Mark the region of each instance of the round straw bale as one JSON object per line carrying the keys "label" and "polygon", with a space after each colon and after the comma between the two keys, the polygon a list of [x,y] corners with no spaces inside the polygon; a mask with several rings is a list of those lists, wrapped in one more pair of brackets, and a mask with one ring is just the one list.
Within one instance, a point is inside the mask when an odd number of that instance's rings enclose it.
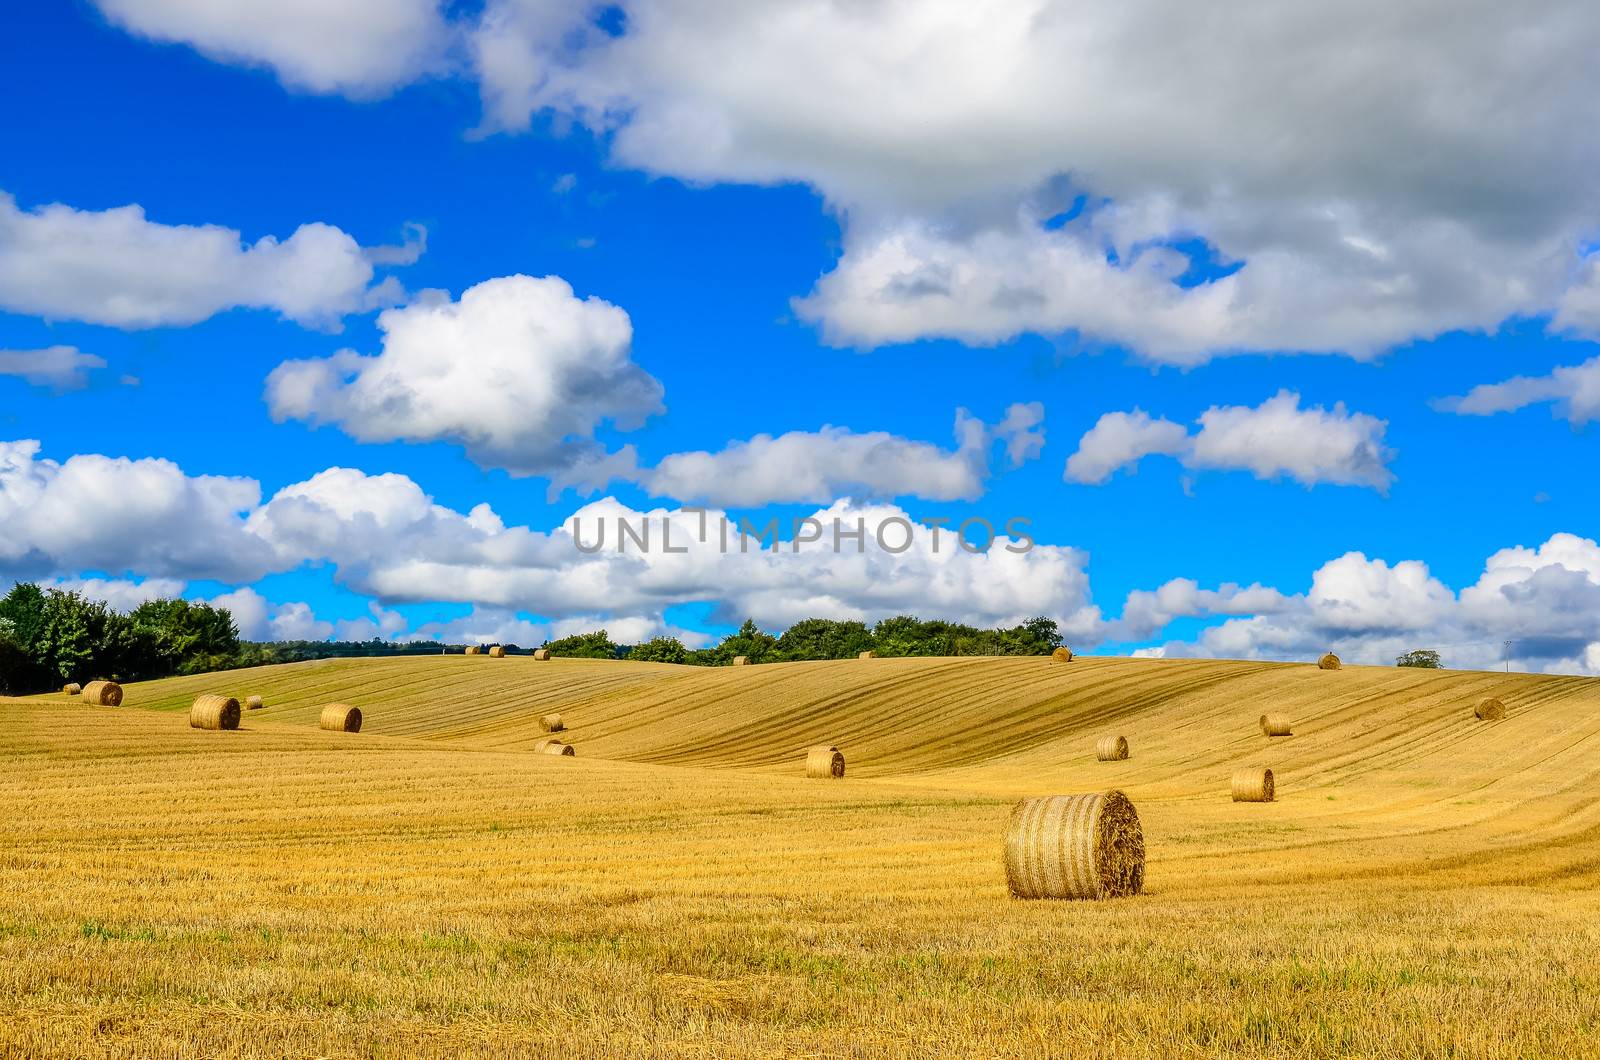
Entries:
{"label": "round straw bale", "polygon": [[1140,822],[1132,802],[1119,790],[1098,793],[1048,796],[1023,800],[1012,810],[1005,838],[1005,868],[1010,893],[1017,898],[1095,899],[1135,895],[1142,890],[1146,854]]}
{"label": "round straw bale", "polygon": [[858,660],[868,660],[876,658],[876,653],[872,650],[866,650],[860,652],[858,655]]}
{"label": "round straw bale", "polygon": [[1268,713],[1260,716],[1259,723],[1262,733],[1269,737],[1280,737],[1292,735],[1292,724],[1288,715],[1280,713]]}
{"label": "round straw bale", "polygon": [[749,664],[748,658],[743,655],[734,657],[732,665],[737,666],[743,666]]}
{"label": "round straw bale", "polygon": [[563,731],[565,727],[563,719],[561,715],[557,713],[542,715],[540,722],[542,730],[547,733],[551,733]]}
{"label": "round straw bale", "polygon": [[537,742],[534,748],[535,753],[562,756],[576,756],[575,748],[556,739],[545,739]]}
{"label": "round straw bale", "polygon": [[542,648],[535,650],[532,654],[532,658],[537,661],[549,661],[552,657],[549,649]]}
{"label": "round straw bale", "polygon": [[251,710],[262,709],[264,705],[262,696],[258,695],[249,695],[245,702],[245,708]]}
{"label": "round straw bale", "polygon": [[203,694],[198,696],[192,705],[189,720],[191,727],[199,729],[218,730],[237,730],[240,720],[240,705],[236,698],[209,694]]}
{"label": "round straw bale", "polygon": [[1070,648],[1063,646],[1055,649],[1051,654],[1052,661],[1057,662],[1071,662],[1074,656]]}
{"label": "round straw bale", "polygon": [[503,658],[507,654],[503,646],[495,646],[490,648],[488,653],[491,658]]}
{"label": "round straw bale", "polygon": [[843,778],[845,771],[845,759],[835,746],[819,745],[808,749],[805,766],[806,776],[810,778],[837,779]]}
{"label": "round straw bale", "polygon": [[361,709],[343,704],[335,703],[324,706],[319,716],[319,727],[324,730],[357,733],[361,729],[363,718]]}
{"label": "round straw bale", "polygon": [[1275,800],[1275,779],[1271,769],[1263,767],[1247,767],[1234,772],[1231,783],[1232,797],[1233,802],[1271,802]]}
{"label": "round straw bale", "polygon": [[1500,720],[1504,718],[1506,709],[1502,701],[1497,698],[1490,697],[1484,699],[1478,703],[1475,709],[1475,716],[1480,720]]}
{"label": "round straw bale", "polygon": [[476,655],[480,654],[480,648],[477,646],[469,646],[465,648],[464,654],[469,655]]}
{"label": "round straw bale", "polygon": [[1341,669],[1342,664],[1339,658],[1336,654],[1329,652],[1320,658],[1318,662],[1319,668],[1323,670],[1336,670]]}
{"label": "round straw bale", "polygon": [[123,698],[123,691],[120,685],[112,681],[100,680],[89,682],[82,687],[81,693],[85,701],[95,705],[119,707]]}
{"label": "round straw bale", "polygon": [[1123,735],[1101,737],[1098,741],[1096,747],[1096,753],[1098,761],[1119,761],[1128,759],[1130,756],[1128,740]]}
{"label": "round straw bale", "polygon": [[63,694],[71,696],[80,694],[82,690],[81,685],[75,682],[65,684],[62,690]]}

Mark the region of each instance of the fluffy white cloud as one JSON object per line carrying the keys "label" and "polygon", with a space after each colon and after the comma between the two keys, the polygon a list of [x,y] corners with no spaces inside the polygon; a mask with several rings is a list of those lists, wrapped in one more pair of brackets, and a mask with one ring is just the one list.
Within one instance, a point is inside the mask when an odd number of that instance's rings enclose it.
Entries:
{"label": "fluffy white cloud", "polygon": [[1556,415],[1577,427],[1600,417],[1600,355],[1578,365],[1557,367],[1548,375],[1533,377],[1515,377],[1498,383],[1476,386],[1464,396],[1443,399],[1434,403],[1440,410],[1465,415],[1490,415],[1518,410],[1534,404],[1552,403]]}
{"label": "fluffy white cloud", "polygon": [[829,426],[815,432],[795,431],[776,436],[762,434],[746,441],[735,441],[717,453],[703,451],[672,454],[635,478],[653,495],[737,507],[796,502],[826,503],[843,495],[885,498],[912,496],[938,500],[974,499],[982,495],[990,469],[989,449],[994,442],[1002,445],[1013,467],[1037,456],[1043,445],[1041,403],[1012,404],[1003,420],[992,428],[959,409],[955,422],[956,449],[948,452],[936,446],[879,431],[860,433]]}
{"label": "fluffy white cloud", "polygon": [[1155,420],[1139,408],[1129,412],[1105,413],[1080,440],[1077,450],[1070,456],[1066,464],[1065,477],[1068,481],[1091,484],[1103,483],[1124,466],[1134,469],[1145,456],[1155,454],[1178,456],[1190,449],[1190,437],[1186,427],[1163,418]]}
{"label": "fluffy white cloud", "polygon": [[251,641],[324,640],[335,634],[335,624],[317,618],[309,604],[302,602],[275,604],[267,600],[256,590],[247,586],[212,598],[204,602],[229,610],[242,640]]}
{"label": "fluffy white cloud", "polygon": [[107,18],[129,31],[152,40],[187,44],[215,60],[243,65],[269,67],[290,87],[324,93],[338,92],[357,97],[372,97],[440,67],[450,34],[440,14],[438,0],[252,0],[94,0]]}
{"label": "fluffy white cloud", "polygon": [[21,351],[13,350],[0,350],[0,376],[15,376],[35,386],[47,387],[58,392],[83,388],[88,382],[88,370],[105,367],[106,363],[101,357],[84,353],[73,346],[57,345],[42,349]]}
{"label": "fluffy white cloud", "polygon": [[[319,222],[303,224],[282,242],[271,235],[246,244],[238,231],[215,225],[171,225],[148,221],[141,206],[131,205],[96,212],[53,203],[24,212],[10,195],[0,192],[0,308],[52,319],[71,319],[126,328],[192,324],[229,309],[240,307],[271,309],[301,325],[334,325],[341,315],[372,308],[397,296],[399,287],[392,279],[374,287],[374,256],[341,229]],[[393,259],[395,248],[377,248],[379,256]]]}
{"label": "fluffy white cloud", "polygon": [[216,476],[189,476],[169,460],[76,455],[62,463],[38,457],[40,443],[33,440],[0,442],[0,571],[20,577],[89,569],[182,578],[216,577],[229,582],[256,579],[268,570],[274,557],[270,546],[245,530],[245,515],[260,503],[260,486],[252,479]]}
{"label": "fluffy white cloud", "polygon": [[[1456,593],[1433,576],[1421,560],[1390,563],[1354,551],[1325,564],[1314,573],[1309,593],[1288,596],[1255,586],[1243,593],[1222,590],[1217,601],[1195,601],[1194,607],[1163,610],[1136,593],[1130,596],[1122,621],[1110,631],[1128,638],[1149,635],[1165,616],[1240,615],[1202,632],[1194,641],[1172,641],[1144,653],[1177,656],[1308,659],[1331,648],[1349,661],[1385,664],[1414,647],[1441,650],[1446,665],[1455,668],[1490,668],[1503,663],[1507,649],[1517,669],[1600,674],[1600,548],[1593,540],[1562,533],[1535,548],[1509,547],[1490,556],[1478,581]],[[1198,594],[1178,594],[1182,603]],[[1244,600],[1246,594],[1260,594],[1256,601]]]}
{"label": "fluffy white cloud", "polygon": [[[801,0],[750,5],[702,0],[628,0],[619,34],[585,24],[591,9],[536,0],[491,0],[472,39],[489,121],[514,128],[545,107],[608,133],[618,162],[695,181],[805,182],[819,189],[847,218],[844,260],[801,305],[836,341],[872,344],[939,334],[988,343],[1025,330],[1078,331],[1183,364],[1238,350],[1372,351],[1455,328],[1490,328],[1509,315],[1555,308],[1600,204],[1592,175],[1600,158],[1600,71],[1592,61],[1600,30],[1583,0],[1543,0],[1514,10],[1485,0],[1420,0],[1402,6],[1369,0],[1334,10],[1305,3],[1230,10],[1220,34],[1215,12],[1167,0],[1026,0],[999,8],[950,0],[821,5]],[[1173,282],[1190,264],[1175,245],[1200,237],[1239,272],[1195,287]],[[1059,229],[1039,223],[1060,210],[1060,183],[1090,200],[1082,216]]]}
{"label": "fluffy white cloud", "polygon": [[1085,434],[1065,467],[1067,481],[1100,484],[1122,467],[1135,465],[1146,455],[1161,454],[1177,457],[1187,467],[1197,470],[1247,470],[1263,480],[1285,475],[1308,486],[1323,483],[1366,486],[1385,491],[1394,479],[1386,464],[1391,454],[1382,442],[1387,423],[1369,415],[1348,412],[1340,402],[1330,411],[1319,406],[1301,410],[1299,394],[1283,391],[1256,407],[1224,406],[1211,408],[1199,417],[1200,429],[1191,436],[1184,427],[1164,419],[1153,419],[1141,411],[1107,413]]}
{"label": "fluffy white cloud", "polygon": [[632,466],[632,450],[609,455],[593,434],[605,419],[625,431],[661,410],[662,386],[630,359],[631,324],[625,311],[594,296],[580,300],[560,277],[512,276],[489,280],[466,290],[457,301],[430,299],[381,313],[377,323],[385,334],[382,353],[369,357],[347,350],[326,359],[286,361],[271,373],[266,396],[274,418],[334,424],[360,441],[447,441],[462,445],[476,463],[521,474],[546,475],[559,482],[594,487]]}

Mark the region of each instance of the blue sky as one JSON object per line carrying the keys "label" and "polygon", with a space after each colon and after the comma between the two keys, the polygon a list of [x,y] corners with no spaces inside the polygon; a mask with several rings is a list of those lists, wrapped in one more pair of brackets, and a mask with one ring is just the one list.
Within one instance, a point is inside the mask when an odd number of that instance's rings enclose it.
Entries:
{"label": "blue sky", "polygon": [[[1092,651],[1297,657],[1329,647],[1377,663],[1408,647],[1440,646],[1457,665],[1493,665],[1510,637],[1520,667],[1588,672],[1600,666],[1600,550],[1595,549],[1591,375],[1551,375],[1591,360],[1600,310],[1594,267],[1593,125],[1540,121],[1508,132],[1478,119],[1511,102],[1578,123],[1592,105],[1573,41],[1542,35],[1551,84],[1489,83],[1450,115],[1424,109],[1375,132],[1324,105],[1342,76],[1258,115],[1239,112],[1278,71],[1230,88],[1197,69],[1193,100],[1162,69],[1141,88],[1239,148],[1182,144],[1157,122],[1117,126],[1110,85],[1040,105],[1026,74],[1071,52],[1075,28],[977,35],[892,4],[873,19],[924,18],[930,55],[996,89],[965,125],[917,114],[918,55],[844,88],[820,73],[811,97],[758,83],[745,96],[672,67],[672,33],[755,68],[804,64],[839,29],[803,19],[793,41],[665,2],[593,10],[571,24],[510,0],[439,10],[423,0],[351,5],[356,30],[284,20],[271,40],[183,1],[109,0],[8,12],[0,44],[0,190],[15,202],[0,228],[0,352],[72,349],[105,362],[77,378],[26,376],[31,360],[0,357],[0,441],[39,441],[0,489],[0,577],[96,583],[114,603],[138,598],[137,583],[234,604],[249,635],[422,635],[522,639],[607,623],[624,634],[714,635],[747,613],[775,629],[804,614],[874,618],[904,610],[986,623],[1047,612]],[[688,575],[616,566],[582,575],[581,556],[505,559],[513,544],[480,529],[466,561],[454,529],[381,527],[348,510],[320,551],[256,508],[331,467],[402,476],[458,518],[486,503],[505,527],[552,532],[585,504],[614,502],[640,512],[694,501],[663,460],[798,431],[790,457],[724,497],[740,467],[712,461],[696,487],[736,514],[806,515],[846,498],[923,517],[1026,517],[1050,555],[1006,573],[966,564],[751,567]],[[572,293],[525,311],[579,314],[595,298],[627,315],[621,349],[550,351],[513,336],[483,373],[515,389],[566,372],[579,381],[546,412],[577,417],[578,438],[511,421],[499,427],[497,456],[469,458],[461,438],[476,428],[470,392],[395,428],[387,405],[354,406],[346,383],[319,383],[312,414],[275,409],[266,381],[283,363],[385,353],[380,307],[416,323],[415,356],[385,383],[429,388],[416,374],[476,363],[482,331],[442,341],[425,308],[515,275],[561,278]],[[184,236],[162,251],[101,232],[65,266],[52,249],[86,238],[76,223],[136,203],[154,226],[222,226],[236,251],[318,221],[339,231],[372,276],[311,313],[287,310],[248,267],[198,309],[195,275],[163,266],[193,252]],[[174,495],[92,536],[54,522],[55,506],[94,495],[113,513],[138,489],[138,465],[106,464],[74,487],[58,465],[92,455],[175,464]],[[1063,469],[1104,415],[1140,410],[1159,423],[1164,446],[1143,450],[1107,425],[1104,481],[1068,481]],[[329,44],[404,9],[414,14],[415,70]],[[633,446],[635,474],[549,492],[551,464]],[[206,475],[254,480],[261,498],[197,520],[187,481]],[[1263,163],[1248,157],[1251,137],[1317,119],[1330,140]],[[622,430],[621,379],[655,379],[664,410]],[[1043,437],[1014,462],[1004,451],[1007,410],[1038,403]],[[828,425],[890,445],[893,465],[860,481],[844,471],[874,444],[815,433]],[[1132,622],[1128,597],[1174,583],[1154,618]],[[1469,187],[1458,161],[1526,155],[1537,177],[1497,160]],[[990,432],[958,459],[958,408]],[[898,25],[849,24],[870,56],[875,32],[916,40]],[[1520,376],[1551,381],[1477,393],[1460,415],[1447,400]],[[936,495],[935,472],[971,478],[961,496]],[[371,256],[406,242],[409,225],[426,229],[425,249]],[[514,42],[522,76],[483,57]],[[1221,309],[1185,296],[1241,285]],[[796,501],[785,486],[810,474],[823,490]],[[1405,25],[1373,30],[1427,53]],[[1215,408],[1240,414],[1192,438]],[[992,590],[1016,583],[1015,614]]]}

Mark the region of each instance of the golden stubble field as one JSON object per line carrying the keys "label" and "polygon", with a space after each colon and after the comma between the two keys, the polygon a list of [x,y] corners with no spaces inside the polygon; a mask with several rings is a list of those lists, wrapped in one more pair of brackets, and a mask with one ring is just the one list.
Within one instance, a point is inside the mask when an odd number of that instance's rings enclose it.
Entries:
{"label": "golden stubble field", "polygon": [[[744,1055],[1600,1057],[1600,682],[1578,678],[1162,660],[876,660],[705,670],[641,664],[449,657],[313,663],[128,686],[123,708],[93,708],[59,696],[0,701],[0,1054],[170,1056]],[[1142,815],[1150,859],[1144,896],[1105,902],[1019,902],[1006,895],[1001,832],[1019,796],[1122,788]],[[184,711],[199,691],[266,697],[236,733],[189,730]],[[1228,774],[1243,763],[1277,771],[1280,802],[1232,804]],[[837,743],[850,760],[843,782],[802,779],[801,749],[815,742]],[[563,712],[578,758],[531,754],[542,712]],[[317,709],[333,700],[361,706],[367,723],[359,735],[316,730]],[[1096,763],[1093,740],[1111,732],[1129,736],[1131,760]],[[1296,736],[1268,742],[1255,723],[1268,708],[1293,715]],[[1507,702],[1505,721],[1475,722],[1472,704],[1491,693]]]}

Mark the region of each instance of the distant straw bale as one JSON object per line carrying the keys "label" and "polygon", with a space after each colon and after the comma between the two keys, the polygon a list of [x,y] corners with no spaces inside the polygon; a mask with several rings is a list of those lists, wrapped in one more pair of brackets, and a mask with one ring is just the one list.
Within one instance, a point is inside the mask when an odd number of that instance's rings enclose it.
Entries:
{"label": "distant straw bale", "polygon": [[868,660],[876,658],[876,652],[872,650],[859,651],[858,660]]}
{"label": "distant straw bale", "polygon": [[1335,654],[1329,652],[1320,658],[1318,662],[1319,668],[1323,670],[1337,670],[1341,669],[1342,665],[1340,658]]}
{"label": "distant straw bale", "polygon": [[477,646],[467,646],[463,654],[470,655],[476,655],[480,654],[480,648]]}
{"label": "distant straw bale", "polygon": [[363,716],[360,708],[338,703],[325,705],[319,716],[319,727],[324,730],[342,732],[356,733],[360,731],[363,721]]}
{"label": "distant straw bale", "polygon": [[743,655],[734,657],[732,665],[737,666],[749,665],[749,661],[747,657]]}
{"label": "distant straw bale", "polygon": [[805,764],[806,777],[813,778],[836,779],[844,778],[845,770],[845,758],[835,746],[819,745],[808,749]]}
{"label": "distant straw bale", "polygon": [[237,730],[240,720],[240,706],[237,699],[220,695],[200,694],[192,704],[189,720],[190,726],[197,729],[216,730]]}
{"label": "distant straw bale", "polygon": [[1074,655],[1070,648],[1063,646],[1055,649],[1051,654],[1052,661],[1057,662],[1070,662],[1074,660]]}
{"label": "distant straw bale", "polygon": [[253,710],[260,709],[265,705],[262,696],[258,695],[251,695],[246,698],[245,706],[247,710]]}
{"label": "distant straw bale", "polygon": [[62,689],[63,694],[70,696],[80,694],[82,690],[81,684],[73,682],[65,684]]}
{"label": "distant straw bale", "polygon": [[532,658],[536,661],[549,661],[551,658],[551,653],[549,649],[542,648],[535,650],[532,654]]}
{"label": "distant straw bale", "polygon": [[563,731],[565,727],[562,715],[555,713],[541,716],[540,722],[542,730],[547,733],[551,733]]}
{"label": "distant straw bale", "polygon": [[1489,697],[1479,702],[1475,708],[1475,716],[1480,720],[1501,720],[1505,718],[1506,709],[1502,701],[1497,698]]}
{"label": "distant straw bale", "polygon": [[1233,802],[1275,802],[1275,779],[1271,769],[1263,767],[1247,767],[1234,772],[1231,783],[1232,797]]}
{"label": "distant straw bale", "polygon": [[1096,753],[1098,761],[1119,761],[1128,759],[1130,755],[1128,740],[1123,736],[1115,735],[1101,738],[1096,744]]}
{"label": "distant straw bale", "polygon": [[1005,867],[1009,891],[1016,898],[1096,899],[1136,895],[1142,890],[1145,862],[1144,842],[1139,818],[1131,801],[1119,790],[1098,793],[1048,796],[1023,800],[1012,810],[1005,838]]}
{"label": "distant straw bale", "polygon": [[1260,715],[1259,725],[1263,734],[1269,737],[1282,737],[1292,735],[1292,722],[1287,714],[1279,713],[1269,713]]}
{"label": "distant straw bale", "polygon": [[576,756],[575,748],[556,739],[545,739],[537,742],[534,747],[535,753],[561,756]]}
{"label": "distant straw bale", "polygon": [[120,706],[123,700],[123,688],[115,682],[104,680],[90,681],[82,687],[81,692],[84,701],[94,705],[109,706],[115,707]]}
{"label": "distant straw bale", "polygon": [[502,658],[506,656],[505,648],[501,646],[495,646],[490,648],[488,653],[491,658]]}

